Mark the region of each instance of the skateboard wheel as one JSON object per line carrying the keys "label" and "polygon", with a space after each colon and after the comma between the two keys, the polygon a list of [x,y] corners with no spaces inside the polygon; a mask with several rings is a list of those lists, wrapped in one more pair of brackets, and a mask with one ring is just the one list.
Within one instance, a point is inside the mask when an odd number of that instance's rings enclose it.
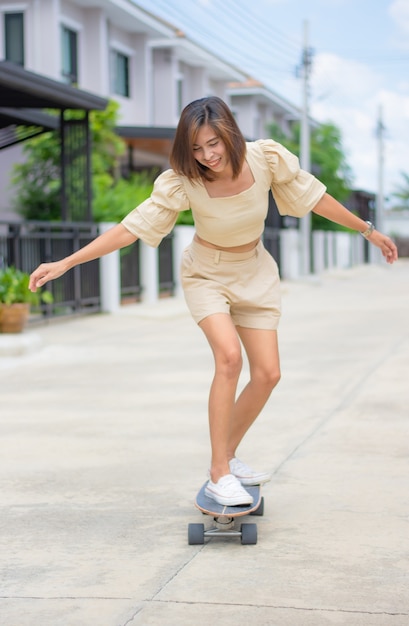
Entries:
{"label": "skateboard wheel", "polygon": [[204,544],[205,533],[205,529],[204,524],[200,524],[196,523],[194,524],[192,523],[188,525],[188,541],[189,545],[197,545]]}
{"label": "skateboard wheel", "polygon": [[259,516],[263,516],[264,514],[264,497],[262,497],[259,504],[258,508],[251,512],[250,515]]}
{"label": "skateboard wheel", "polygon": [[257,525],[255,524],[245,523],[241,525],[241,541],[242,545],[253,545],[257,543]]}

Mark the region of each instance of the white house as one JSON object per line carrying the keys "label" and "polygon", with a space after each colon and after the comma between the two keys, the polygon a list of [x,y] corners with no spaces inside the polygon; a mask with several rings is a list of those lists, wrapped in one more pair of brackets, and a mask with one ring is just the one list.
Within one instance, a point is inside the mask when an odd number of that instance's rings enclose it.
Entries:
{"label": "white house", "polygon": [[129,0],[24,0],[8,0],[0,5],[0,58],[13,61],[32,71],[56,80],[64,81],[101,96],[115,98],[121,104],[121,116],[123,125],[138,124],[165,126],[176,124],[181,108],[192,99],[211,94],[226,97],[227,83],[233,80],[245,80],[245,74],[192,42],[178,29],[142,9]]}
{"label": "white house", "polygon": [[[26,69],[53,79],[71,84],[102,97],[115,99],[120,104],[120,125],[127,127],[175,127],[182,108],[191,100],[206,95],[217,95],[227,99],[227,84],[233,80],[240,81],[247,79],[245,74],[189,40],[178,29],[139,7],[129,0],[14,0],[8,0],[0,4],[0,58],[22,65]],[[15,147],[0,152],[0,179],[5,190],[0,199],[0,211],[6,211],[10,205],[8,185],[12,163],[20,158],[20,147]]]}
{"label": "white house", "polygon": [[[0,5],[0,58],[14,62],[29,70],[53,79],[65,82],[102,97],[115,99],[119,103],[121,134],[127,141],[134,158],[139,164],[154,163],[162,167],[167,167],[166,148],[161,154],[144,140],[154,133],[161,142],[161,128],[169,141],[168,131],[175,127],[181,110],[192,99],[217,94],[229,103],[244,134],[251,140],[265,136],[268,124],[275,122],[285,132],[289,132],[292,122],[300,119],[300,110],[258,82],[250,80],[246,73],[189,40],[178,28],[141,8],[130,0],[7,0]],[[20,157],[19,148],[0,150],[0,183],[9,180],[12,163]],[[10,202],[6,183],[0,196],[0,212],[8,209]],[[141,141],[141,129],[146,137]]]}
{"label": "white house", "polygon": [[267,137],[268,126],[274,123],[287,135],[291,135],[291,127],[295,121],[301,121],[301,111],[296,107],[255,79],[248,79],[243,82],[231,82],[228,87],[228,94],[232,110],[243,133],[247,137],[253,139]]}
{"label": "white house", "polygon": [[[217,95],[229,102],[245,135],[250,138],[264,137],[268,123],[276,122],[287,133],[293,120],[301,118],[299,110],[284,99],[248,77],[246,73],[192,42],[175,26],[146,11],[130,0],[23,0],[8,0],[0,5],[0,58],[15,62],[36,73],[75,85],[102,97],[115,99],[120,104],[120,125],[125,128],[140,127],[171,128],[176,126],[181,109],[191,100],[208,95]],[[18,149],[13,149],[11,159],[9,153],[0,155],[0,168],[2,180],[7,178],[10,164],[18,156]],[[6,193],[0,201],[0,210],[9,203]],[[143,163],[143,151],[136,149],[137,159]],[[159,163],[164,165],[166,160],[159,154]],[[148,163],[155,162],[151,152]]]}

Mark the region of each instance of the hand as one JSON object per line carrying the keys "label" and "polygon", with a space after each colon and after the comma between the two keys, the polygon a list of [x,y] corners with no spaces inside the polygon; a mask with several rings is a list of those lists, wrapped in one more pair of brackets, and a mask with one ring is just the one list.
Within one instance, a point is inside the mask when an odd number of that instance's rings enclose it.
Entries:
{"label": "hand", "polygon": [[384,235],[378,231],[374,230],[368,238],[369,241],[381,249],[381,251],[387,262],[387,263],[391,264],[398,259],[398,254],[396,245],[394,243],[388,236]]}
{"label": "hand", "polygon": [[41,287],[49,281],[57,278],[64,274],[68,269],[64,260],[50,263],[44,263],[39,266],[36,270],[32,272],[29,282],[29,291],[36,292],[39,287]]}

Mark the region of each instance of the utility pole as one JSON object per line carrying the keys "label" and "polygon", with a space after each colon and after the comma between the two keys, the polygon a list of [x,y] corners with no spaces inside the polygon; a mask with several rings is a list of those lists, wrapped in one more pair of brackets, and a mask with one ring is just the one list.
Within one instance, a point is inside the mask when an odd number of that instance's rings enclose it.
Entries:
{"label": "utility pole", "polygon": [[[378,162],[377,181],[377,191],[375,205],[375,226],[378,231],[383,232],[384,211],[384,135],[385,127],[383,123],[383,114],[382,107],[380,104],[378,111],[378,117],[376,125],[377,149]],[[369,245],[369,259],[371,263],[382,263],[383,258],[379,249]]]}
{"label": "utility pole", "polygon": [[384,209],[384,135],[385,127],[383,123],[383,112],[381,104],[379,107],[377,127],[378,149],[378,186],[376,202],[376,217],[375,221],[376,229],[383,233]]}
{"label": "utility pole", "polygon": [[[309,45],[309,26],[307,21],[304,21],[303,30],[303,48],[301,64],[302,88],[302,112],[301,125],[300,148],[300,163],[303,170],[310,171],[311,167],[310,158],[310,135],[309,112],[309,84],[312,62],[312,51]],[[301,248],[301,274],[310,274],[311,270],[311,214],[309,213],[300,220]]]}

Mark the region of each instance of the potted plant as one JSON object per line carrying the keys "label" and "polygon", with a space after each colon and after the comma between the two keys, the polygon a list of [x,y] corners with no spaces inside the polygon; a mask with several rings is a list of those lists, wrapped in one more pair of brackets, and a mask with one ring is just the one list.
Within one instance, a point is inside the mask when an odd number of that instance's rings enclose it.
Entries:
{"label": "potted plant", "polygon": [[0,333],[21,333],[25,326],[30,312],[31,306],[37,306],[42,302],[52,303],[52,297],[51,293],[46,291],[33,293],[28,289],[29,279],[29,274],[14,267],[8,267],[0,270]]}

